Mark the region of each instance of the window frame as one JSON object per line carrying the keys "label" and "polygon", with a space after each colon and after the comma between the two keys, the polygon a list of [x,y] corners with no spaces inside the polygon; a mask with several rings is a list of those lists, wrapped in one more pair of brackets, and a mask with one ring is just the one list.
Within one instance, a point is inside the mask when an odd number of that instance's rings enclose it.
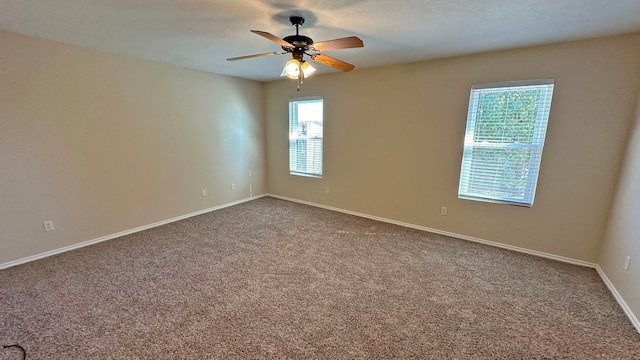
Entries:
{"label": "window frame", "polygon": [[[471,88],[463,148],[458,193],[458,198],[469,200],[529,207],[533,206],[534,202],[547,129],[555,82],[554,79],[542,79],[540,80],[512,81],[506,82],[473,85]],[[531,143],[474,141],[480,98],[483,92],[493,91],[526,90],[529,89],[541,89],[532,139]],[[532,158],[528,163],[526,180],[523,190],[525,195],[523,199],[503,196],[491,196],[470,190],[473,184],[471,167],[474,162],[473,149],[492,149],[513,150],[530,149]],[[495,168],[500,168],[494,164]]]}
{"label": "window frame", "polygon": [[[289,100],[289,171],[290,175],[317,178],[322,178],[323,174],[324,148],[324,98],[317,96],[312,96],[308,97],[303,97],[293,98]],[[297,133],[298,126],[293,127],[301,122],[297,119],[298,112],[297,105],[304,103],[316,103],[320,101],[322,108],[322,115],[321,122],[322,126],[320,136],[306,136],[302,137]],[[314,155],[313,161],[318,171],[310,170],[304,171],[297,167],[293,166],[299,162],[293,160],[294,153],[298,151],[296,147],[299,140],[304,140],[308,142],[310,140],[319,141],[319,145],[316,143],[314,150],[319,151],[319,155]],[[296,107],[294,112],[294,107]]]}

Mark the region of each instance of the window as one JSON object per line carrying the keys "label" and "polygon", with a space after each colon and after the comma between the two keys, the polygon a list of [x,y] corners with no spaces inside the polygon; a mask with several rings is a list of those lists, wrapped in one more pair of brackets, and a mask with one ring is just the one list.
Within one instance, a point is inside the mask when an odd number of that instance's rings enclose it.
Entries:
{"label": "window", "polygon": [[458,196],[458,198],[518,205],[531,207],[533,203],[551,103],[554,84],[552,80],[539,80],[537,81],[513,82],[497,84],[475,85],[471,89]]}
{"label": "window", "polygon": [[289,100],[289,152],[290,174],[317,177],[322,177],[323,134],[323,99],[315,97],[313,98],[301,98]]}

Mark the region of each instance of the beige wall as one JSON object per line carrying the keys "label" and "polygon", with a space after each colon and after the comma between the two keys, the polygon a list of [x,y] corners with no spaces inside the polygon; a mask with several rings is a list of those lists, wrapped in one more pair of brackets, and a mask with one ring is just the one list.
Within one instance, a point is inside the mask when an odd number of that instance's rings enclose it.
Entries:
{"label": "beige wall", "polygon": [[[543,252],[589,262],[597,260],[638,92],[640,34],[622,36],[536,47],[355,71],[309,78],[298,93],[292,80],[266,84],[266,98],[268,191],[274,194]],[[555,89],[535,202],[532,209],[457,199],[457,191],[469,93],[471,84],[542,78],[555,78]],[[325,132],[324,177],[320,179],[293,176],[288,173],[288,100],[295,96],[322,96],[325,101]],[[449,207],[449,216],[439,216],[440,206]],[[330,194],[324,194],[324,186],[330,187]]]}
{"label": "beige wall", "polygon": [[[249,197],[249,184],[253,184],[253,195],[266,193],[263,106],[264,85],[258,82],[236,79],[0,31],[0,210],[0,264]],[[42,222],[53,219],[57,230],[44,233]],[[201,197],[201,188],[208,188],[208,197]],[[230,191],[231,182],[237,183],[237,191]]]}
{"label": "beige wall", "polygon": [[[625,166],[622,172],[609,222],[609,227],[603,245],[599,263],[601,267],[636,317],[640,317],[640,169],[640,98],[639,96],[635,125],[632,131],[625,161]],[[624,270],[624,263],[627,256],[633,258],[628,270]]]}

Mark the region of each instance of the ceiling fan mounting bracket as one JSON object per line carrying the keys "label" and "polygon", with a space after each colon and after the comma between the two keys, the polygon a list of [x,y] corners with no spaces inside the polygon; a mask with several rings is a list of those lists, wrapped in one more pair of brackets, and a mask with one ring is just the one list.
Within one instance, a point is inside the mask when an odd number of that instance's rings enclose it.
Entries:
{"label": "ceiling fan mounting bracket", "polygon": [[303,23],[304,25],[305,20],[303,17],[297,16],[292,16],[288,19],[290,19],[290,21],[294,27],[299,28]]}

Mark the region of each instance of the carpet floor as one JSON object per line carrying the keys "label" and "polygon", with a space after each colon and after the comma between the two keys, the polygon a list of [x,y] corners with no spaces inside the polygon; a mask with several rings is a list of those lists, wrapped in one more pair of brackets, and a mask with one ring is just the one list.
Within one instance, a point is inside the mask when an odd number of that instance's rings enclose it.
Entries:
{"label": "carpet floor", "polygon": [[[442,359],[640,359],[640,337],[594,270],[488,246],[267,197],[0,271],[0,345],[20,344],[27,350],[27,359],[243,359],[247,358],[310,359],[376,359],[399,358]],[[20,359],[16,348],[0,350],[0,360]]]}

